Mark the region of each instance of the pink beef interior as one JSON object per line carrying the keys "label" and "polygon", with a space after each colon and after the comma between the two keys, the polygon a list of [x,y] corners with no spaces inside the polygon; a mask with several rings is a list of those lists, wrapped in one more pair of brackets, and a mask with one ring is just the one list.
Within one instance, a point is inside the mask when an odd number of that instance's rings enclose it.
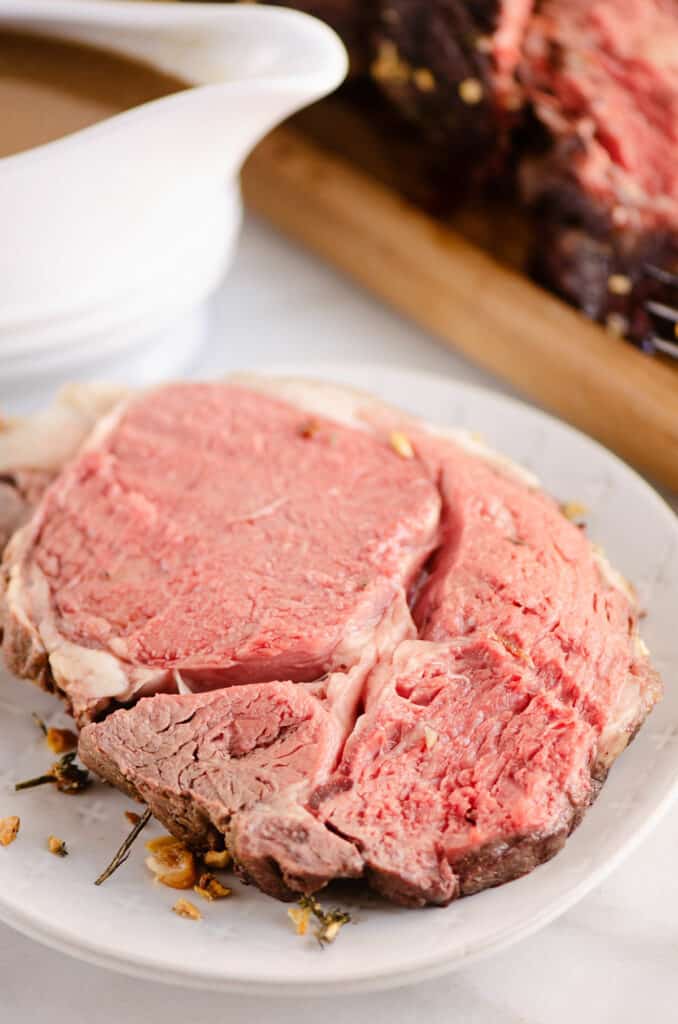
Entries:
{"label": "pink beef interior", "polygon": [[[486,885],[477,851],[482,850],[489,856],[508,842],[516,843],[514,867],[502,860],[496,879],[524,873],[560,843],[571,827],[572,808],[586,802],[590,795],[590,767],[596,740],[595,730],[582,721],[573,708],[540,689],[530,671],[497,641],[485,636],[474,641],[440,644],[413,642],[403,644],[380,673],[384,688],[349,740],[328,798],[320,791],[313,804],[332,830],[356,843],[371,874],[381,891],[400,902],[443,902]],[[533,849],[535,836],[550,836],[549,846]]]}
{"label": "pink beef interior", "polygon": [[[266,686],[246,685],[204,695],[170,695],[142,700],[129,714],[111,716],[106,742],[120,754],[119,772],[122,780],[134,772],[137,790],[152,804],[160,784],[164,798],[173,800],[173,817],[178,830],[187,817],[192,823],[186,827],[189,834],[197,815],[205,831],[246,807],[263,800],[278,789],[298,784],[321,768],[318,760],[327,746],[328,719],[320,703],[302,686],[289,683],[272,683]],[[191,793],[193,807],[185,804],[184,793]]]}
{"label": "pink beef interior", "polygon": [[49,584],[59,633],[70,642],[109,651],[128,664],[179,670],[195,683],[276,679],[312,680],[330,668],[353,625],[378,620],[398,585],[406,585],[435,540],[439,501],[435,488],[416,462],[404,459],[368,433],[308,416],[298,409],[248,390],[216,384],[174,385],[132,404],[102,443],[87,451],[48,495],[33,557]]}
{"label": "pink beef interior", "polygon": [[584,718],[602,728],[606,711],[636,659],[633,642],[638,618],[625,592],[604,582],[599,564],[584,533],[565,518],[550,497],[534,492],[526,499],[524,487],[505,477],[489,481],[487,468],[476,459],[442,461],[441,490],[444,502],[443,527],[445,541],[437,558],[434,571],[413,612],[422,639],[440,641],[465,637],[496,639],[540,677],[540,685],[579,710]]}
{"label": "pink beef interior", "polygon": [[[301,684],[271,682],[266,685],[245,685],[207,694],[185,695],[160,695],[140,701],[132,710],[112,714],[103,725],[84,729],[80,749],[88,764],[121,788],[144,800],[161,821],[166,822],[175,836],[204,848],[220,841],[220,833],[237,833],[234,855],[248,870],[250,877],[274,895],[285,895],[287,886],[310,891],[326,883],[328,863],[339,877],[355,877],[361,874],[362,862],[353,846],[324,829],[295,798],[307,792],[311,782],[326,778],[334,763],[343,737],[328,705]],[[284,862],[287,847],[296,875],[286,872]]]}
{"label": "pink beef interior", "polygon": [[500,0],[498,5],[496,27],[491,39],[493,70],[498,103],[511,109],[512,105],[519,102],[516,92],[515,75],[521,56],[524,37],[534,6],[535,0]]}
{"label": "pink beef interior", "polygon": [[439,452],[439,477],[443,503],[442,545],[413,611],[421,640],[404,643],[372,672],[367,688],[366,713],[349,739],[335,775],[310,798],[315,811],[336,833],[353,841],[362,852],[366,871],[380,890],[402,903],[442,902],[524,873],[558,850],[592,798],[616,754],[623,748],[658,696],[657,682],[635,640],[636,617],[625,594],[605,581],[585,535],[563,516],[551,499],[489,469],[483,462],[443,448]]}
{"label": "pink beef interior", "polygon": [[[410,435],[417,459],[385,459],[377,439],[340,431],[332,444],[321,430],[310,443],[297,437],[298,416],[282,410],[275,431],[289,429],[296,491],[315,506],[312,520],[304,511],[295,544],[296,557],[282,566],[314,593],[299,592],[308,610],[290,618],[289,583],[275,564],[261,613],[272,616],[270,643],[278,650],[275,630],[287,638],[291,620],[300,636],[345,628],[333,572],[352,579],[386,570],[392,585],[390,609],[370,618],[372,632],[363,633],[362,657],[313,684],[274,682],[208,694],[154,697],[83,730],[81,756],[105,776],[145,800],[172,831],[199,846],[225,838],[241,870],[267,892],[282,896],[314,891],[334,878],[364,876],[378,890],[401,904],[441,903],[521,875],[556,853],[593,799],[616,755],[623,749],[661,692],[636,633],[636,613],[626,593],[609,578],[585,534],[562,514],[555,502],[502,469],[411,423]],[[246,580],[249,562],[272,557],[277,549],[261,518],[253,535],[264,549],[237,563]],[[348,555],[339,561],[303,534],[327,517],[327,537]],[[251,471],[260,505],[273,503],[280,491],[267,485],[269,460]],[[407,594],[415,562],[419,567],[434,533],[438,548]],[[320,563],[331,582],[329,610],[313,570]],[[438,521],[427,481],[433,481],[442,506]],[[219,493],[234,517],[229,485]],[[354,559],[350,539],[354,528],[360,542]],[[229,658],[232,651],[214,634],[218,647]],[[325,503],[332,492],[334,519]]]}
{"label": "pink beef interior", "polygon": [[[556,852],[595,796],[614,758],[623,750],[661,693],[639,637],[634,606],[580,529],[564,517],[555,502],[503,466],[409,420],[405,424],[414,452],[396,451],[388,436],[404,422],[393,409],[354,402],[355,427],[316,416],[261,392],[224,383],[163,386],[130,402],[94,434],[85,450],[56,479],[6,557],[15,616],[6,618],[5,650],[19,656],[31,614],[57,684],[83,722],[148,693],[156,693],[83,728],[81,758],[105,778],[146,802],[169,829],[198,848],[227,841],[241,872],[267,892],[284,897],[315,891],[336,877],[363,877],[388,897],[405,905],[438,904],[523,874]],[[31,676],[35,658],[25,658],[23,672]]]}

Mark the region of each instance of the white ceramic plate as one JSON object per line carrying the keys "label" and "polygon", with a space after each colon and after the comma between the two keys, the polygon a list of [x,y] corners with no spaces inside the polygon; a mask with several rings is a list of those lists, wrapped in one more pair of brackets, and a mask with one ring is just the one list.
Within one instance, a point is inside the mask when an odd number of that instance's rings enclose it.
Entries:
{"label": "white ceramic plate", "polygon": [[[443,973],[508,945],[545,925],[602,880],[655,824],[668,805],[678,780],[678,688],[671,685],[678,668],[674,626],[678,601],[678,520],[660,498],[631,470],[597,444],[543,414],[510,400],[444,379],[391,368],[357,367],[303,369],[303,373],[338,380],[369,390],[433,421],[480,430],[490,443],[536,472],[553,495],[587,505],[590,535],[603,545],[615,565],[636,583],[649,613],[642,632],[667,683],[667,694],[629,750],[618,760],[600,797],[563,852],[525,878],[443,908],[412,911],[376,905],[359,908],[335,945],[321,952],[312,938],[299,938],[293,933],[283,905],[238,884],[233,899],[202,906],[202,922],[186,921],[169,912],[177,894],[151,883],[140,842],[126,865],[101,889],[91,884],[129,828],[122,811],[131,804],[110,788],[98,785],[82,796],[68,798],[46,788],[14,795],[13,780],[37,773],[50,759],[29,713],[37,709],[57,724],[62,717],[52,700],[28,685],[3,678],[0,707],[0,816],[18,813],[23,823],[17,843],[0,851],[0,918],[29,935],[80,958],[146,977],[183,984],[263,994],[295,994],[384,988]],[[47,852],[44,845],[50,832],[66,840],[71,852],[63,861]]]}

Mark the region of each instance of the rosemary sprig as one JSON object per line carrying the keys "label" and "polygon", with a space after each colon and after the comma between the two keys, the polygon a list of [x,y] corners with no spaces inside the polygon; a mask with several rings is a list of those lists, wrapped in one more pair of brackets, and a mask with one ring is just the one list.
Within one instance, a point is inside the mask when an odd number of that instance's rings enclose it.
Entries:
{"label": "rosemary sprig", "polygon": [[91,781],[88,771],[74,763],[76,752],[71,752],[66,754],[53,764],[48,772],[36,777],[16,783],[15,788],[16,792],[47,784],[54,784],[59,791],[70,795],[82,792],[90,785]]}
{"label": "rosemary sprig", "polygon": [[136,839],[151,818],[151,811],[149,807],[134,825],[131,831],[118,850],[108,866],[95,881],[95,885],[99,886],[104,882],[128,859],[131,848]]}
{"label": "rosemary sprig", "polygon": [[15,784],[15,791],[19,791],[40,786],[46,784],[55,782],[55,777],[50,773],[19,782]]}
{"label": "rosemary sprig", "polygon": [[47,736],[48,731],[47,727],[45,723],[42,719],[37,713],[33,712],[32,717],[34,721],[45,737]]}

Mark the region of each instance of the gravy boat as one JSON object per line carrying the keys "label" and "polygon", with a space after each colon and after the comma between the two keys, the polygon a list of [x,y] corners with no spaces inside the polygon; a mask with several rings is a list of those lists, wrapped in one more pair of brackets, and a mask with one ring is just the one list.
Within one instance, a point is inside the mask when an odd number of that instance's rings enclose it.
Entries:
{"label": "gravy boat", "polygon": [[337,36],[323,23],[295,11],[252,4],[131,3],[126,0],[2,0],[0,26],[110,48],[147,61],[192,83],[187,90],[141,105],[58,140],[0,160],[0,384],[57,368],[70,374],[85,358],[111,356],[152,337],[161,348],[171,346],[170,324],[184,323],[216,286],[232,258],[241,218],[238,173],[246,155],[268,130],[295,111],[333,90],[346,75],[346,53]]}

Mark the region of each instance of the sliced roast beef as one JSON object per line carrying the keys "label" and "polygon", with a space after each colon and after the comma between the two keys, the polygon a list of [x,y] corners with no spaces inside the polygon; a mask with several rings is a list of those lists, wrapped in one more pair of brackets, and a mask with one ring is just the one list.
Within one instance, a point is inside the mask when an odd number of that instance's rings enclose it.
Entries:
{"label": "sliced roast beef", "polygon": [[382,90],[420,131],[423,143],[434,148],[455,178],[455,183],[477,184],[501,168],[508,146],[510,130],[522,101],[515,72],[519,59],[522,40],[534,0],[430,0],[382,0],[372,73]]}
{"label": "sliced roast beef", "polygon": [[356,877],[362,873],[362,859],[351,844],[333,835],[308,809],[309,796],[317,788],[325,785],[351,732],[369,670],[414,630],[404,600],[396,600],[351,670],[330,675],[314,684],[276,682],[235,686],[217,692],[189,695],[159,695],[140,701],[133,709],[114,712],[103,723],[86,725],[80,737],[79,755],[94,771],[147,804],[171,833],[198,849],[227,843],[241,871],[268,893],[285,898],[295,892],[312,892],[326,884],[328,877]]}
{"label": "sliced roast beef", "polygon": [[[413,619],[406,609],[404,587],[375,632],[359,666],[304,687],[296,702],[294,750],[310,767],[301,783],[275,745],[288,742],[279,716],[293,702],[291,682],[245,687],[241,694],[158,696],[84,729],[81,757],[104,776],[146,800],[169,829],[201,846],[222,834],[246,875],[275,896],[313,891],[334,878],[361,875],[392,900],[408,905],[441,903],[518,876],[554,854],[596,794],[612,761],[623,749],[661,693],[640,639],[632,597],[578,528],[523,475],[472,446],[409,423],[409,437],[422,473],[437,483],[443,501],[438,550],[409,593]],[[261,706],[261,732],[248,749],[251,763],[235,758],[239,737],[233,701]],[[225,754],[215,761],[211,740],[222,720]],[[354,726],[357,698],[364,709]]]}
{"label": "sliced roast beef", "polygon": [[382,664],[370,682],[378,692],[352,736],[336,773],[311,799],[316,812],[336,834],[352,841],[361,852],[365,871],[372,885],[396,902],[407,904],[441,903],[523,874],[556,852],[592,795],[591,767],[596,732],[572,708],[541,687],[527,666],[490,635],[448,643],[412,642],[398,646],[391,661]]}
{"label": "sliced roast beef", "polygon": [[404,643],[369,676],[365,713],[349,740],[337,772],[310,800],[318,817],[361,850],[370,882],[392,899],[402,903],[442,902],[519,876],[556,853],[597,793],[613,760],[623,750],[662,693],[637,632],[636,612],[630,595],[578,528],[568,521],[549,498],[467,456],[447,454],[439,462],[444,503],[442,544],[413,612],[421,640]]}
{"label": "sliced roast beef", "polygon": [[540,278],[591,316],[620,331],[641,334],[646,326],[639,303],[647,286],[643,264],[671,265],[678,256],[678,173],[675,156],[678,139],[678,2],[667,0],[544,0],[529,26],[521,72],[524,88],[544,135],[545,151],[525,159],[521,175],[524,198],[540,211],[535,270]]}
{"label": "sliced roast beef", "polygon": [[343,423],[247,388],[225,383],[170,385],[122,404],[97,427],[84,449],[47,490],[30,522],[15,534],[6,551],[5,655],[11,669],[63,692],[80,722],[104,712],[110,703],[161,690],[208,689],[229,684],[284,679],[307,681],[354,665],[402,588],[407,586],[436,541],[440,497],[417,461],[405,459],[357,418]]}
{"label": "sliced roast beef", "polygon": [[[332,718],[321,701],[303,684],[286,683],[238,686],[212,693],[186,696],[161,695],[141,701],[133,710],[113,713],[101,727],[87,726],[81,735],[80,754],[91,768],[135,797],[146,802],[156,817],[181,839],[200,849],[223,844],[223,836],[232,834],[234,828],[247,829],[248,811],[284,819],[283,828],[276,827],[273,851],[278,863],[286,835],[294,836],[295,846],[303,848],[303,863],[297,867],[301,877],[287,880],[287,884],[312,890],[324,883],[328,863],[334,864],[337,876],[355,876],[361,873],[361,858],[351,844],[331,834],[306,811],[296,795],[308,794],[309,783],[325,781],[336,760],[338,735]],[[270,863],[261,884],[270,891],[278,890],[278,875]],[[247,861],[246,841],[230,845],[237,860]],[[313,863],[319,854],[322,872],[316,883]],[[266,828],[258,827],[258,843],[266,843]]]}
{"label": "sliced roast beef", "polygon": [[526,659],[544,686],[594,724],[599,734],[595,774],[600,777],[637,728],[658,695],[657,685],[638,635],[637,609],[632,591],[581,531],[562,515],[554,500],[540,492],[531,492],[527,502],[522,484],[503,475],[487,488],[487,468],[477,460],[442,459],[439,482],[443,501],[443,539],[433,570],[413,610],[421,639],[437,641],[480,636],[496,636],[519,659]]}

